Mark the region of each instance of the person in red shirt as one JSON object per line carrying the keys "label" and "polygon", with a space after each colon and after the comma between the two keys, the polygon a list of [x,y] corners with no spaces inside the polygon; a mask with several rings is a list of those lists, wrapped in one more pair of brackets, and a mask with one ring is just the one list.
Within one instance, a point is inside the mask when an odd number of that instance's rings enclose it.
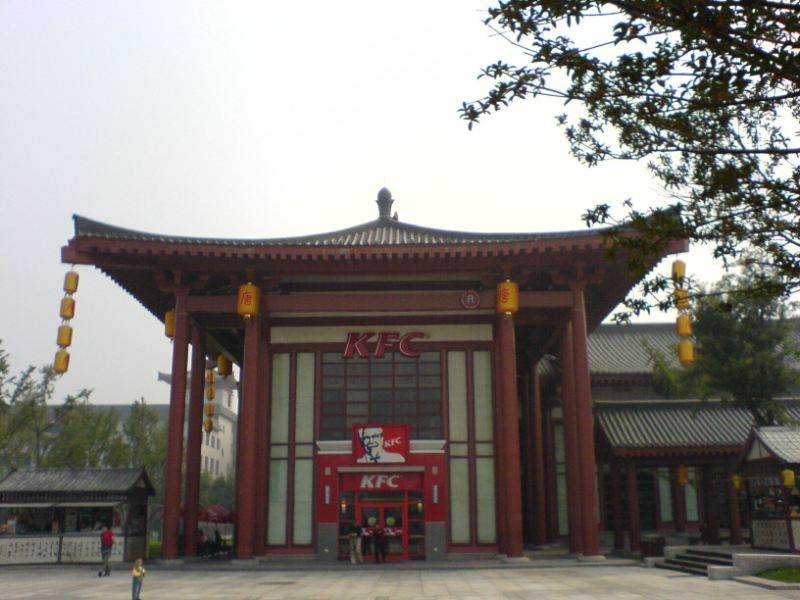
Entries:
{"label": "person in red shirt", "polygon": [[105,526],[103,526],[101,532],[100,540],[101,542],[101,552],[102,564],[99,572],[98,573],[98,577],[109,576],[110,574],[109,558],[114,544],[114,536],[112,531]]}

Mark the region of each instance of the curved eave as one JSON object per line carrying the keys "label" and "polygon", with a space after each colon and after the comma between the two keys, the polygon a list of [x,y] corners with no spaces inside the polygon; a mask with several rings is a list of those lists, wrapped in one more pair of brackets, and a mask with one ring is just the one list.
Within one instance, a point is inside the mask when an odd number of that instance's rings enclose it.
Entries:
{"label": "curved eave", "polygon": [[485,233],[450,231],[423,227],[384,218],[334,232],[285,238],[254,239],[199,238],[148,233],[119,227],[99,222],[74,214],[75,239],[88,239],[174,245],[187,245],[208,247],[259,248],[346,247],[426,246],[470,244],[510,244],[551,239],[565,239],[586,236],[586,231],[547,233]]}

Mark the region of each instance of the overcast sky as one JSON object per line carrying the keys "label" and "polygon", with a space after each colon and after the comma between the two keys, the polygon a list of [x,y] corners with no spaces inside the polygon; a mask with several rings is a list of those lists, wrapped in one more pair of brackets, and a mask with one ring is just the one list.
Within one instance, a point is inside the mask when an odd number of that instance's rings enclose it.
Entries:
{"label": "overcast sky", "polygon": [[[385,185],[392,191],[400,220],[422,226],[453,230],[535,232],[585,229],[580,215],[600,202],[617,206],[630,197],[641,207],[665,202],[643,165],[615,163],[589,170],[572,159],[554,118],[564,107],[551,100],[526,101],[486,120],[471,132],[456,113],[462,102],[484,96],[490,83],[477,80],[480,68],[500,58],[520,64],[524,57],[483,25],[485,4],[474,0],[309,2],[169,0],[0,0],[0,206],[2,210],[0,310],[0,335],[14,372],[53,362],[63,278],[69,266],[60,263],[60,250],[74,234],[72,214],[146,232],[215,237],[269,238],[327,232],[375,220],[377,191]],[[157,372],[171,370],[171,348],[160,323],[102,273],[81,265],[70,370],[58,384],[56,399],[92,387],[94,403],[129,403],[142,396],[152,403],[168,402],[168,385],[157,382]],[[689,254],[689,272],[710,268],[706,259]]]}

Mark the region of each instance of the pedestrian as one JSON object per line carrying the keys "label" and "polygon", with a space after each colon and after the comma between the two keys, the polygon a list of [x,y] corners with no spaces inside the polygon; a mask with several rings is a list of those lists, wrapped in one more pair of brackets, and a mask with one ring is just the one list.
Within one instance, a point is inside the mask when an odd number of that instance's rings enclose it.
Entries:
{"label": "pedestrian", "polygon": [[381,562],[380,558],[382,555],[383,563],[386,562],[387,538],[385,530],[379,525],[373,529],[372,537],[373,536],[374,553],[376,564]]}
{"label": "pedestrian", "polygon": [[361,538],[363,531],[357,521],[353,521],[348,531],[349,537],[349,544],[351,564],[355,565],[357,561],[363,564],[362,545],[362,540]]}
{"label": "pedestrian", "polygon": [[141,600],[140,596],[143,580],[146,574],[142,559],[138,558],[135,562],[132,572],[133,577],[132,584],[132,600]]}
{"label": "pedestrian", "polygon": [[98,577],[106,576],[110,576],[110,570],[109,561],[114,542],[114,534],[107,526],[103,525],[102,527],[100,539],[101,545],[101,556],[102,562],[101,567],[98,573]]}

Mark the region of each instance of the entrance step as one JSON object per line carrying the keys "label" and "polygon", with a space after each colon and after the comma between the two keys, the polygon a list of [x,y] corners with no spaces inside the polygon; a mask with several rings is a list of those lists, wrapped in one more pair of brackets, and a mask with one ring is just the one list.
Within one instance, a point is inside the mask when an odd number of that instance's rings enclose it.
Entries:
{"label": "entrance step", "polygon": [[733,552],[722,549],[687,549],[686,551],[677,554],[671,557],[654,561],[654,566],[658,568],[708,576],[708,566],[733,566]]}

